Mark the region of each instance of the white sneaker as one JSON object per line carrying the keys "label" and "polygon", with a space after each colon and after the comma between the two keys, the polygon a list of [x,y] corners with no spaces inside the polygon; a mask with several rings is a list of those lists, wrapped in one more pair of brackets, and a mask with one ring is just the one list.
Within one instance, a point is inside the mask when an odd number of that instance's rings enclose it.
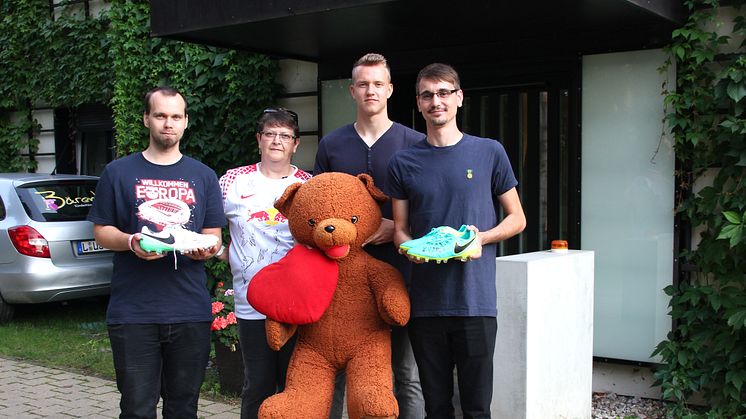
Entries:
{"label": "white sneaker", "polygon": [[172,225],[159,232],[152,232],[147,226],[143,226],[141,233],[140,245],[144,250],[158,253],[172,251],[188,252],[200,249],[207,249],[216,245],[219,238],[211,234],[202,234],[187,230],[178,225]]}

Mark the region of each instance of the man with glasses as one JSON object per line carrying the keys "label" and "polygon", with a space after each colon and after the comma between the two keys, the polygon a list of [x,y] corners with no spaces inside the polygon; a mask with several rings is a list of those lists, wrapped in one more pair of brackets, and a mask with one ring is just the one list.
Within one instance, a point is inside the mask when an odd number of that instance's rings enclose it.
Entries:
{"label": "man with glasses", "polygon": [[[489,418],[492,394],[493,360],[497,327],[496,289],[495,278],[497,243],[522,232],[526,221],[516,189],[517,183],[505,150],[499,142],[462,133],[457,126],[456,115],[464,100],[458,74],[448,65],[436,63],[422,68],[416,80],[417,106],[427,125],[427,140],[395,154],[390,163],[385,190],[392,200],[395,227],[394,242],[397,247],[413,238],[419,238],[442,226],[458,227],[466,224],[476,237],[467,262],[453,261],[446,263],[425,262],[422,258],[407,255],[414,262],[410,290],[412,312],[409,326],[410,338],[419,369],[428,419],[453,418],[453,369],[457,370],[461,409],[465,418]],[[498,220],[499,207],[505,212],[502,220]]]}
{"label": "man with glasses", "polygon": [[281,259],[294,244],[286,218],[274,207],[274,203],[290,184],[307,181],[311,176],[290,163],[299,145],[299,131],[297,113],[283,108],[270,108],[264,110],[257,123],[256,139],[260,153],[260,162],[228,170],[220,179],[225,215],[228,220],[231,237],[229,248],[218,257],[222,260],[228,261],[232,272],[236,316],[238,323],[240,347],[244,364],[244,382],[241,395],[241,419],[256,419],[261,404],[266,398],[284,390],[288,365],[296,340],[296,335],[278,351],[272,350],[267,343],[265,329],[265,316],[254,309],[247,300],[247,289],[254,275],[264,267]]}
{"label": "man with glasses", "polygon": [[[105,167],[96,190],[96,200],[87,218],[94,223],[94,235],[98,243],[114,252],[110,299],[106,317],[118,389],[121,394],[121,418],[154,418],[159,397],[163,399],[162,417],[167,418],[196,418],[200,391],[210,352],[211,299],[205,284],[204,260],[215,255],[220,247],[220,229],[225,224],[216,173],[203,164],[180,153],[179,145],[188,123],[187,104],[183,96],[172,88],[158,87],[145,94],[143,123],[149,130],[149,145],[144,151],[114,160]],[[157,233],[154,237],[183,251],[173,250],[173,260],[164,253],[144,251],[139,239]],[[215,244],[208,248],[189,249],[191,241],[206,238]]]}
{"label": "man with glasses", "polygon": [[[383,188],[389,159],[397,151],[408,147],[424,139],[424,135],[388,119],[387,102],[393,92],[390,69],[385,58],[381,54],[369,53],[357,60],[352,67],[352,83],[349,88],[352,97],[356,104],[356,121],[331,132],[320,141],[315,163],[314,175],[330,171],[347,173],[353,175],[364,173],[370,174],[379,188]],[[405,327],[393,327],[392,332],[392,364],[394,376],[394,387],[402,419],[420,419],[424,417],[424,407],[417,369]],[[401,272],[408,285],[411,266],[407,259],[397,253],[392,244],[394,230],[390,202],[382,207],[382,224],[378,231],[368,238],[365,247],[369,254],[396,267]],[[335,394],[330,417],[336,419],[342,416],[344,390],[344,373],[339,373],[335,390]]]}

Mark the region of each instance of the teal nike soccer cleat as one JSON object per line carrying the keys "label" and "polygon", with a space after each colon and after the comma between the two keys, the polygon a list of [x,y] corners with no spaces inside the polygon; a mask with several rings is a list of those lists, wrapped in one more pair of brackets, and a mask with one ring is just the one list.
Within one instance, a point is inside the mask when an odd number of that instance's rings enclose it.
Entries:
{"label": "teal nike soccer cleat", "polygon": [[443,226],[432,228],[430,232],[420,238],[409,240],[399,245],[400,249],[407,251],[410,249],[431,241],[437,241],[442,240],[448,236],[462,236],[467,230],[467,225],[463,225],[457,230],[449,226]]}
{"label": "teal nike soccer cleat", "polygon": [[407,255],[426,261],[435,260],[437,263],[446,262],[451,259],[458,259],[462,261],[467,261],[476,248],[477,234],[472,230],[467,229],[466,225],[462,225],[459,230],[455,230],[449,227],[437,227],[441,230],[435,234],[428,234],[421,239],[431,236],[426,240],[421,240],[413,246],[406,249]]}

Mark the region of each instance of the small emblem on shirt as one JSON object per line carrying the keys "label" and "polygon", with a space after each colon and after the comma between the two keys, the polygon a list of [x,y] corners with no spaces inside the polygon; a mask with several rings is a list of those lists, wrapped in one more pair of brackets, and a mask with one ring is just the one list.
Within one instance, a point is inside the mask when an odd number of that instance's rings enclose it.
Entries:
{"label": "small emblem on shirt", "polygon": [[473,173],[472,169],[467,169],[467,171],[466,175],[467,179],[472,179],[473,177]]}
{"label": "small emblem on shirt", "polygon": [[253,220],[269,226],[275,225],[286,221],[286,219],[276,208],[271,207],[264,210],[262,210],[250,213],[247,219],[247,222]]}

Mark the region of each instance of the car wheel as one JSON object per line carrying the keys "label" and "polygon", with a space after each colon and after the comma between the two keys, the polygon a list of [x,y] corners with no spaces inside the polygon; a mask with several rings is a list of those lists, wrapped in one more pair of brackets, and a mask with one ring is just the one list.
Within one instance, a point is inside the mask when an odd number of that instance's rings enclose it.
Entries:
{"label": "car wheel", "polygon": [[9,322],[13,319],[14,307],[9,304],[0,296],[0,324],[4,324]]}

